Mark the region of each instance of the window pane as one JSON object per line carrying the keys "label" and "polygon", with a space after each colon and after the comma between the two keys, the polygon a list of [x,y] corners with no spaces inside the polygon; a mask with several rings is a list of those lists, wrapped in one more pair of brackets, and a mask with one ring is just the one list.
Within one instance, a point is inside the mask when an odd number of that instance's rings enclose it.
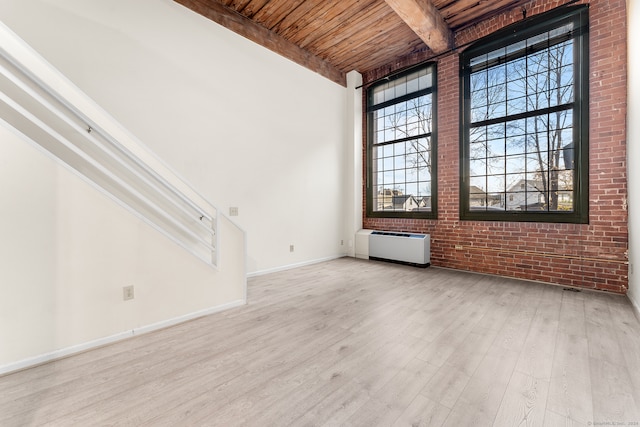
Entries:
{"label": "window pane", "polygon": [[505,124],[503,123],[487,126],[487,132],[488,140],[499,139],[503,139],[505,136]]}
{"label": "window pane", "polygon": [[506,165],[506,156],[497,156],[495,157],[487,157],[487,174],[489,175],[504,174]]}
{"label": "window pane", "polygon": [[506,174],[516,174],[525,172],[525,156],[519,155],[513,156],[506,156]]}
{"label": "window pane", "polygon": [[431,73],[429,73],[423,75],[419,77],[419,90],[431,88],[432,84],[432,77]]}
{"label": "window pane", "polygon": [[489,176],[487,182],[487,192],[492,193],[501,193],[505,192],[506,188],[505,175],[498,175],[496,176]]}

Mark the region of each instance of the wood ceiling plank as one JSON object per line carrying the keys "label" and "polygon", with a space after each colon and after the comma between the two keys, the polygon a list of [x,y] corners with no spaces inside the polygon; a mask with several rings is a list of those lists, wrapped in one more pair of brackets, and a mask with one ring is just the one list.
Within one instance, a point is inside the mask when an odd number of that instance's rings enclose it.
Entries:
{"label": "wood ceiling plank", "polygon": [[[397,58],[409,55],[414,51],[428,49],[422,40],[417,37],[413,37],[413,42],[408,42],[407,36],[397,32],[381,32],[376,36],[364,42],[364,45],[358,45],[351,40],[349,40],[336,48],[326,59],[341,69],[357,69],[361,72],[389,62]],[[406,31],[411,32],[407,27]]]}
{"label": "wood ceiling plank", "polygon": [[443,16],[446,15],[451,16],[466,10],[471,9],[485,3],[490,5],[495,2],[484,0],[458,0],[456,1],[449,2],[446,4],[440,5],[438,6],[440,11]]}
{"label": "wood ceiling plank", "polygon": [[250,0],[233,0],[229,1],[227,0],[227,1],[222,4],[224,4],[232,9],[236,10],[236,11],[240,12],[252,1]]}
{"label": "wood ceiling plank", "polygon": [[[389,24],[397,18],[393,14],[379,20],[376,32],[369,32],[366,37],[360,36],[347,38],[333,45],[328,49],[313,51],[320,56],[330,58],[331,61],[338,57],[347,57],[352,56],[363,50],[369,52],[385,50],[389,48],[388,44],[389,40],[403,40],[406,45],[406,35],[398,31],[385,31]],[[413,39],[420,40],[418,37],[413,36]],[[406,32],[411,32],[407,27]]]}
{"label": "wood ceiling plank", "polygon": [[356,34],[351,37],[346,38],[322,50],[314,50],[315,53],[323,57],[330,54],[337,55],[353,55],[360,50],[375,51],[387,48],[385,42],[391,39],[400,39],[407,43],[418,40],[422,43],[420,39],[406,26],[402,24],[400,20],[394,12],[388,9],[388,14],[379,17],[376,21],[376,27],[368,30],[370,31]]}
{"label": "wood ceiling plank", "polygon": [[[174,0],[241,35],[274,51],[334,81],[344,85],[344,73],[353,70],[361,72],[385,69],[408,58],[427,58],[432,56],[438,49],[437,37],[447,41],[445,51],[453,42],[452,33],[521,5],[530,0]],[[406,11],[403,16],[397,9]],[[424,33],[419,37],[419,30]]]}
{"label": "wood ceiling plank", "polygon": [[[352,16],[342,22],[331,31],[327,33],[321,38],[306,46],[307,49],[314,52],[323,52],[328,50],[332,47],[350,38],[367,38],[370,33],[371,29],[379,28],[378,22],[386,16],[390,14],[395,15],[383,2],[371,4],[373,6],[360,13]],[[375,27],[370,23],[376,22]]]}
{"label": "wood ceiling plank", "polygon": [[457,3],[461,1],[459,0],[433,0],[434,5],[442,12],[443,9],[448,7],[455,3]]}
{"label": "wood ceiling plank", "polygon": [[298,29],[297,33],[289,39],[304,48],[317,43],[329,34],[335,35],[344,27],[346,22],[352,22],[356,19],[370,10],[374,4],[379,4],[381,0],[356,0],[355,4],[347,1],[338,2],[331,10],[330,15],[326,17],[325,22],[321,25],[317,22],[313,22]]}
{"label": "wood ceiling plank", "polygon": [[286,16],[274,29],[284,37],[293,41],[297,33],[301,30],[309,27],[322,28],[330,18],[330,15],[335,8],[341,4],[349,4],[344,1],[329,0],[318,3],[307,1]]}
{"label": "wood ceiling plank", "polygon": [[420,51],[422,49],[429,52],[429,56],[434,54],[428,49],[422,40],[418,39],[415,44],[405,45],[407,44],[390,45],[386,48],[373,51],[361,52],[348,58],[348,64],[339,62],[334,65],[343,68],[349,66],[363,73],[387,64],[394,63],[399,60]]}
{"label": "wood ceiling plank", "polygon": [[270,1],[268,0],[253,0],[242,10],[242,14],[247,17],[251,19]]}
{"label": "wood ceiling plank", "polygon": [[246,38],[267,48],[341,85],[346,87],[346,78],[345,74],[329,63],[316,56],[252,21],[235,11],[226,7],[217,1],[209,0],[173,0],[176,2]]}
{"label": "wood ceiling plank", "polygon": [[499,1],[475,3],[472,4],[463,9],[459,9],[448,19],[449,25],[457,31],[485,20],[491,16],[504,11],[515,8],[528,2],[528,0],[499,0]]}
{"label": "wood ceiling plank", "polygon": [[289,14],[305,2],[305,0],[271,0],[264,5],[252,18],[252,20],[271,30]]}
{"label": "wood ceiling plank", "polygon": [[440,53],[450,49],[452,46],[453,36],[451,30],[438,10],[433,4],[431,0],[384,0],[402,19],[435,53]]}

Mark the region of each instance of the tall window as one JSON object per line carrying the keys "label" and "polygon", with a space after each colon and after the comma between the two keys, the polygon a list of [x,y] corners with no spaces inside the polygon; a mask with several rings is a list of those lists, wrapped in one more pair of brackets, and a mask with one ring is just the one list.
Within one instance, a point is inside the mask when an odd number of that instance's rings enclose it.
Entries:
{"label": "tall window", "polygon": [[586,222],[588,202],[587,182],[588,122],[588,25],[587,8],[581,7],[558,16],[543,15],[510,28],[475,44],[461,55],[462,77],[461,200],[461,219],[474,219],[555,222]]}
{"label": "tall window", "polygon": [[435,87],[436,73],[434,63],[418,67],[371,86],[367,91],[368,159],[367,200],[367,212],[370,217],[399,217],[436,218],[436,197],[435,114]]}

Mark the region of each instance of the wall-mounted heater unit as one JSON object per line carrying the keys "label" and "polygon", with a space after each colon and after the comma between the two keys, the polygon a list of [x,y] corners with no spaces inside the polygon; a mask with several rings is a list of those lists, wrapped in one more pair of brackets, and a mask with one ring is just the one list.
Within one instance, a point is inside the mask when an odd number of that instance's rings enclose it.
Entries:
{"label": "wall-mounted heater unit", "polygon": [[372,231],[369,236],[369,259],[389,261],[403,263],[427,268],[430,264],[430,235],[426,234],[404,233],[398,232]]}

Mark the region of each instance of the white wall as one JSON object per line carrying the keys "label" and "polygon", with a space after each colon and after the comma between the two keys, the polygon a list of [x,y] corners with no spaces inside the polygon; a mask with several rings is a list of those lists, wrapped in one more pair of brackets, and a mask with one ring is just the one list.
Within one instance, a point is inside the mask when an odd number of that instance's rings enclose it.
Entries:
{"label": "white wall", "polygon": [[[243,232],[224,218],[219,218],[221,258],[217,271],[141,221],[39,149],[0,126],[0,313],[0,373],[6,372],[128,336],[137,331],[153,328],[242,303],[245,297]],[[135,299],[123,302],[122,286],[134,285]]]}
{"label": "white wall", "polygon": [[[0,0],[0,19],[169,164],[223,211],[237,205],[240,215],[233,220],[247,231],[248,253],[243,250],[243,233],[224,217],[219,217],[220,269],[214,270],[171,242],[33,146],[0,126],[0,300],[0,373],[192,316],[241,303],[244,298],[245,255],[249,272],[260,273],[346,254],[348,204],[345,183],[353,179],[353,167],[345,162],[348,90],[248,41],[169,0]],[[135,285],[135,300],[122,301],[122,286]]]}
{"label": "white wall", "polygon": [[628,107],[627,130],[628,183],[629,229],[629,259],[630,263],[629,274],[629,297],[636,308],[636,312],[640,315],[640,274],[637,270],[640,266],[640,214],[640,170],[637,166],[640,162],[640,77],[640,54],[637,50],[637,45],[640,40],[640,28],[638,24],[640,20],[640,5],[638,0],[627,0],[628,45]]}
{"label": "white wall", "polygon": [[[196,187],[198,191],[226,212],[233,206],[239,208],[239,216],[232,219],[248,232],[248,272],[257,273],[339,256],[347,252],[347,242],[354,237],[345,231],[345,181],[349,172],[345,159],[346,89],[245,39],[169,0],[0,0],[0,19],[46,58]],[[293,253],[288,250],[291,243],[296,247]]]}

